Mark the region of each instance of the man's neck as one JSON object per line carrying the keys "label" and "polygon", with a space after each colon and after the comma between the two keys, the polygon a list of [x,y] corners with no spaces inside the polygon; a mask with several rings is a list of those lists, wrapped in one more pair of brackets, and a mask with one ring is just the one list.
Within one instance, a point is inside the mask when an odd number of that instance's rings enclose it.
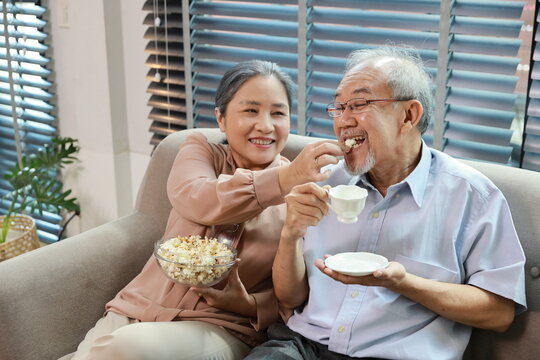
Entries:
{"label": "man's neck", "polygon": [[400,182],[406,178],[416,167],[421,159],[422,142],[419,140],[401,155],[398,159],[399,160],[381,164],[377,163],[376,164],[373,169],[369,171],[367,175],[370,182],[381,194],[384,198],[387,195],[387,190],[390,186]]}

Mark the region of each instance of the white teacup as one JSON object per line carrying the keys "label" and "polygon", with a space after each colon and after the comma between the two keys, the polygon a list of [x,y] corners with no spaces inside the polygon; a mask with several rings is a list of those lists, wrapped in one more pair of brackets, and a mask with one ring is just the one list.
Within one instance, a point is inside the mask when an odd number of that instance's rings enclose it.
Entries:
{"label": "white teacup", "polygon": [[330,207],[337,215],[338,222],[347,223],[353,223],[358,221],[358,216],[365,206],[365,203],[368,193],[366,189],[353,185],[339,185],[330,189],[329,190]]}

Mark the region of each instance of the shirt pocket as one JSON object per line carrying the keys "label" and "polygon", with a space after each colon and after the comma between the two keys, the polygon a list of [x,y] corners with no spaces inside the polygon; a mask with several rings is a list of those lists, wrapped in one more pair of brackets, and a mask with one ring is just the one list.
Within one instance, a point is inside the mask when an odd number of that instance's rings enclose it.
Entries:
{"label": "shirt pocket", "polygon": [[459,277],[458,273],[449,269],[445,268],[441,266],[430,264],[398,254],[395,259],[395,261],[402,264],[405,268],[407,272],[424,278],[443,282],[452,283],[459,283]]}
{"label": "shirt pocket", "polygon": [[[440,266],[430,264],[401,255],[397,255],[395,261],[402,264],[405,268],[407,272],[423,278],[450,283],[459,283],[459,275],[455,272]],[[397,293],[391,292],[391,295],[386,299],[391,300],[388,305],[388,310],[393,313],[400,316],[410,318],[415,318],[419,321],[426,320],[437,315],[422,305],[415,302]]]}

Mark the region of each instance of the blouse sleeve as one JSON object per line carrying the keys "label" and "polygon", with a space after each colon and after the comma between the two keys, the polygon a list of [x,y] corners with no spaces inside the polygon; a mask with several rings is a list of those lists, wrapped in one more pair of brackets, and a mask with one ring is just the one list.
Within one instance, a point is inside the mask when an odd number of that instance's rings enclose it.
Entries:
{"label": "blouse sleeve", "polygon": [[262,292],[252,294],[255,298],[257,305],[257,318],[252,320],[251,324],[256,331],[260,331],[265,329],[271,324],[279,320],[278,303],[277,298],[275,297],[273,289],[269,289]]}
{"label": "blouse sleeve", "polygon": [[232,175],[220,174],[221,170],[215,167],[222,166],[226,159],[226,152],[221,148],[209,145],[203,134],[197,133],[190,136],[180,148],[172,167],[167,184],[168,196],[174,211],[186,219],[205,225],[216,225],[243,222],[257,215],[268,206],[276,205],[283,202],[283,195],[280,190],[278,175],[279,167],[272,167],[258,171],[252,171],[245,169],[236,169]]}

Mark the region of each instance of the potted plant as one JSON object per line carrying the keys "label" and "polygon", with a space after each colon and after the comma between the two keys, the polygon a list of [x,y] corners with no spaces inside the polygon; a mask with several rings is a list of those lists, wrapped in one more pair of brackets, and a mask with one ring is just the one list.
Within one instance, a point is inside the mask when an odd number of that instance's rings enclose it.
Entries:
{"label": "potted plant", "polygon": [[[67,137],[54,137],[51,144],[46,144],[36,153],[28,156],[24,155],[21,160],[21,165],[17,164],[9,170],[5,177],[13,187],[12,191],[3,196],[2,200],[8,200],[9,206],[6,215],[0,217],[0,261],[17,255],[23,252],[39,247],[36,230],[35,221],[28,215],[41,214],[45,211],[58,214],[64,211],[72,214],[72,218],[80,213],[80,207],[76,198],[68,198],[72,190],[63,191],[62,184],[58,179],[61,169],[66,165],[78,161],[77,155],[80,149],[77,140]],[[62,227],[61,234],[67,224]]]}

